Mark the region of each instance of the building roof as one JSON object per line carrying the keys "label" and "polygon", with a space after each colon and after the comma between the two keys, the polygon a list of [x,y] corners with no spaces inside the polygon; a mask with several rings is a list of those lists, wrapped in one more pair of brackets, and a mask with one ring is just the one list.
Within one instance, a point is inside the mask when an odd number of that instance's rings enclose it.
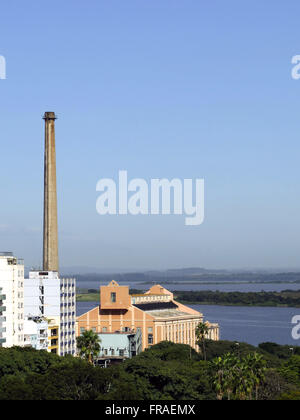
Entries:
{"label": "building roof", "polygon": [[179,307],[174,302],[170,301],[171,302],[156,302],[132,304],[134,306],[144,311],[155,311],[170,309],[176,309]]}
{"label": "building roof", "polygon": [[108,286],[117,286],[115,287],[120,286],[115,280],[112,280],[109,284]]}
{"label": "building roof", "polygon": [[185,312],[180,311],[175,309],[165,309],[167,310],[159,311],[151,311],[147,313],[155,318],[175,318],[186,317],[190,318],[193,317],[197,318],[202,315],[200,314],[192,314]]}
{"label": "building roof", "polygon": [[161,286],[162,285],[157,284],[153,286],[145,293],[146,295],[153,294],[158,295],[156,294],[161,294],[173,296],[173,293]]}
{"label": "building roof", "polygon": [[97,335],[106,335],[104,336],[111,335],[122,336],[127,335],[125,336],[135,335],[136,333],[136,331],[132,330],[130,331],[116,331],[108,332],[110,331],[102,332],[98,332]]}
{"label": "building roof", "polygon": [[156,296],[166,296],[166,294],[158,293],[150,293],[144,294],[146,293],[142,293],[140,294],[131,294],[132,297],[141,297]]}

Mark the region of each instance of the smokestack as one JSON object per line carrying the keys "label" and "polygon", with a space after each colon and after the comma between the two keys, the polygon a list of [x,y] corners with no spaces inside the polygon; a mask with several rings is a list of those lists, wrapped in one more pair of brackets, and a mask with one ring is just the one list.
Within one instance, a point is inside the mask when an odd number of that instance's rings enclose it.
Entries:
{"label": "smokestack", "polygon": [[56,162],[55,139],[55,124],[56,116],[54,112],[45,112],[43,119],[45,120],[45,147],[44,170],[44,221],[43,244],[43,271],[59,271],[58,256],[58,235],[57,212],[57,202],[56,179]]}

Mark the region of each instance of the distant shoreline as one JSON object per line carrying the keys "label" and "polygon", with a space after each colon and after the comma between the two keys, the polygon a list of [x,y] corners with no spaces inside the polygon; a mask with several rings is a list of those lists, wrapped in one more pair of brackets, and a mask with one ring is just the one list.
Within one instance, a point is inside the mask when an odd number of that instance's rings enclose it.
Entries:
{"label": "distant shoreline", "polygon": [[[300,290],[296,291],[268,292],[229,292],[207,291],[174,291],[174,297],[178,302],[186,305],[221,306],[257,307],[265,307],[300,308]],[[77,296],[77,302],[100,302],[100,295],[98,291],[94,291],[81,289]],[[139,291],[134,290],[135,293]]]}
{"label": "distant shoreline", "polygon": [[293,305],[293,306],[282,304],[272,304],[274,303],[266,304],[242,304],[236,303],[238,304],[220,303],[201,302],[195,301],[196,302],[182,301],[178,299],[177,300],[178,302],[187,306],[192,305],[213,306],[218,306],[239,307],[251,307],[272,308],[296,308],[296,309],[300,308],[300,304],[297,306]]}
{"label": "distant shoreline", "polygon": [[99,296],[100,297],[99,293],[95,294],[97,293],[79,293],[81,294],[77,294],[76,299],[77,302],[97,302],[101,303],[100,302]]}

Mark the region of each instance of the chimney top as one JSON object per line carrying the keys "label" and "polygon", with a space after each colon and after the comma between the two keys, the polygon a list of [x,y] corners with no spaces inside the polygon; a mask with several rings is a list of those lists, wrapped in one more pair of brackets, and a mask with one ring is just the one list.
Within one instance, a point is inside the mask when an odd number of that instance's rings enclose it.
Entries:
{"label": "chimney top", "polygon": [[53,120],[57,119],[56,114],[55,116],[55,112],[45,112],[43,119],[46,120],[52,119]]}

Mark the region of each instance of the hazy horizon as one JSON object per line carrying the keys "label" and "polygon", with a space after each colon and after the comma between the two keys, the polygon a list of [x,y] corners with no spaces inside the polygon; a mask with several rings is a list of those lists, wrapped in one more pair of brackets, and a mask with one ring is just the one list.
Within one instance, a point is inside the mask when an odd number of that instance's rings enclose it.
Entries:
{"label": "hazy horizon", "polygon": [[[181,267],[173,268],[171,267],[158,269],[148,268],[135,269],[134,267],[130,268],[126,268],[117,267],[115,268],[109,267],[104,268],[98,267],[76,266],[70,267],[61,266],[60,271],[61,275],[98,275],[128,274],[149,273],[153,272],[162,273],[185,270],[204,270],[204,274],[209,272],[214,273],[220,272],[225,274],[238,273],[242,274],[245,273],[264,273],[268,274],[277,273],[300,273],[300,267],[289,267],[267,268],[258,267],[254,268],[238,267],[240,268],[226,268],[228,269],[220,268],[194,267]],[[27,274],[30,271],[42,271],[41,266],[29,267],[25,265],[25,270]]]}

